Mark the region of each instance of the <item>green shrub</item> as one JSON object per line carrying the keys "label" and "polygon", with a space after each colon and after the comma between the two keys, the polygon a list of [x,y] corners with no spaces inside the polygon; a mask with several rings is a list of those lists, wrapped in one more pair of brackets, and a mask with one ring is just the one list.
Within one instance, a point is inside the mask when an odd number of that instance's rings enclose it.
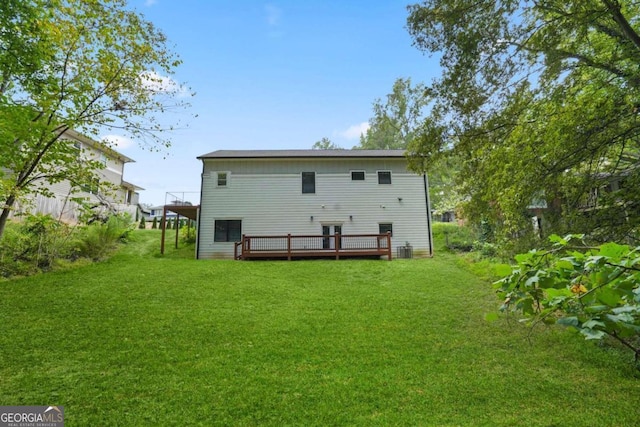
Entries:
{"label": "green shrub", "polygon": [[22,223],[9,223],[0,244],[0,275],[6,277],[32,274],[40,270],[48,270],[59,258],[66,258],[73,259],[76,254],[74,250],[74,229],[46,215],[27,215]]}
{"label": "green shrub", "polygon": [[193,226],[183,226],[180,230],[180,238],[183,243],[187,244],[191,244],[195,243],[196,239],[196,228]]}
{"label": "green shrub", "polygon": [[498,247],[496,244],[492,243],[479,241],[475,241],[472,246],[472,250],[477,253],[480,257],[487,258],[491,258],[495,257],[498,253]]}
{"label": "green shrub", "polygon": [[122,216],[112,216],[104,223],[95,223],[86,227],[83,231],[79,244],[79,252],[81,256],[96,260],[102,259],[113,251],[116,247],[118,242],[126,241],[129,234],[132,230],[130,224],[130,220]]}
{"label": "green shrub", "polygon": [[552,245],[550,249],[534,250],[515,256],[517,264],[507,276],[495,284],[499,296],[503,301],[500,311],[522,315],[532,327],[540,323],[561,324],[579,332],[587,340],[611,339],[634,352],[636,362],[640,362],[640,267],[640,246],[633,248],[611,242],[594,248],[585,244],[582,235],[569,235],[563,238],[553,234],[550,238]]}
{"label": "green shrub", "polygon": [[153,218],[152,227],[150,228],[154,229],[157,229],[158,227],[158,222],[157,217],[155,217]]}
{"label": "green shrub", "polygon": [[141,217],[139,223],[138,228],[141,229],[145,229],[146,227],[146,221],[144,217]]}

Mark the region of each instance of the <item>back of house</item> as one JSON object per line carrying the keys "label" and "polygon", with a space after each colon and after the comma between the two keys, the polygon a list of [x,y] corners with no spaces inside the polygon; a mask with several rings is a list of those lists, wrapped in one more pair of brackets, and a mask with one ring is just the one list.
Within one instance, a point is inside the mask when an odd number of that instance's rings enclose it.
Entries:
{"label": "back of house", "polygon": [[200,156],[203,166],[197,259],[232,258],[234,254],[234,243],[240,241],[243,235],[257,236],[294,235],[350,235],[391,233],[392,250],[410,245],[414,256],[426,256],[432,253],[427,182],[426,177],[409,172],[403,150],[219,150]]}

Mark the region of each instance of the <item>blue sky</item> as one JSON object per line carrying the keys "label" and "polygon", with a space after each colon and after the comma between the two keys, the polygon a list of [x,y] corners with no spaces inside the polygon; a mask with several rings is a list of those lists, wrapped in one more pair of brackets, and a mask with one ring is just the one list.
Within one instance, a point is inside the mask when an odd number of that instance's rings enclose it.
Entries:
{"label": "blue sky", "polygon": [[[141,195],[142,203],[164,204],[166,192],[199,191],[202,163],[195,157],[219,149],[306,149],[325,136],[344,149],[358,144],[359,137],[372,113],[372,104],[376,98],[385,98],[397,78],[410,77],[412,81],[428,83],[439,74],[437,59],[426,56],[414,47],[406,27],[407,1],[284,0],[267,2],[244,0],[132,0],[129,4],[163,31],[183,61],[173,79],[190,87],[196,94],[187,113],[166,113],[167,122],[186,121],[189,128],[172,133],[173,146],[166,152],[154,153],[143,150],[135,144],[122,144],[117,149],[137,161],[126,166],[124,179],[145,188]],[[198,194],[188,198],[197,204]]]}

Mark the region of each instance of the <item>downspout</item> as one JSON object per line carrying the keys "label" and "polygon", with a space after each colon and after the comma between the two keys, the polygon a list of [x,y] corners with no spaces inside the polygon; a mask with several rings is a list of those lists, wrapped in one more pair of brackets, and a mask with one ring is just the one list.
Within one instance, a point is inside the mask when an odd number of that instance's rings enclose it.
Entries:
{"label": "downspout", "polygon": [[429,193],[429,189],[428,178],[426,173],[423,174],[423,179],[425,195],[426,206],[427,222],[429,238],[429,257],[433,257],[434,253],[433,252],[433,239],[431,217],[430,200]]}
{"label": "downspout", "polygon": [[200,240],[201,226],[200,222],[201,212],[203,201],[203,192],[204,180],[205,164],[205,160],[201,158],[202,162],[201,184],[200,199],[200,206],[198,209],[196,225],[197,229],[196,238],[196,259],[199,259],[200,245]]}

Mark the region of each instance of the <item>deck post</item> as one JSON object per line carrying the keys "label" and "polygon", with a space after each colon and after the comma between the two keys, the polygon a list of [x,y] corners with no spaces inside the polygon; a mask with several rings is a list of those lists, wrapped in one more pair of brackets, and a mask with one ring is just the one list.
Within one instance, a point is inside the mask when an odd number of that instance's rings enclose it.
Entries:
{"label": "deck post", "polygon": [[388,256],[388,260],[390,261],[392,260],[392,256],[391,237],[391,232],[387,232],[387,240]]}
{"label": "deck post", "polygon": [[290,262],[291,260],[292,251],[291,242],[291,236],[290,232],[287,236],[287,258]]}
{"label": "deck post", "polygon": [[176,220],[176,224],[177,224],[175,228],[176,229],[175,242],[175,249],[178,249],[179,234],[180,226],[180,214],[177,214]]}
{"label": "deck post", "polygon": [[161,249],[159,253],[164,254],[165,247],[165,243],[166,223],[166,206],[163,206],[162,224],[161,243]]}
{"label": "deck post", "polygon": [[340,256],[339,257],[340,243],[339,245],[340,239],[340,235],[341,234],[337,233],[335,234],[334,235],[334,243],[336,254],[336,260],[339,260]]}

